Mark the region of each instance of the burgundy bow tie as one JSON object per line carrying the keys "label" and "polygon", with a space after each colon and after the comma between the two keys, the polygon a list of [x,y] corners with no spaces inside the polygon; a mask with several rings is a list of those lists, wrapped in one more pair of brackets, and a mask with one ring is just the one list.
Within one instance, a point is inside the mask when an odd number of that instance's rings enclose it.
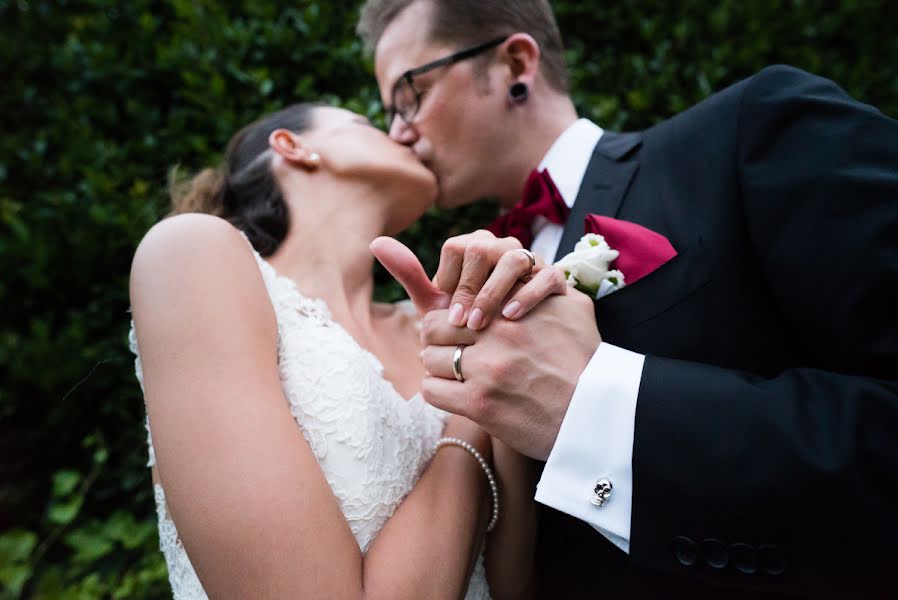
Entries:
{"label": "burgundy bow tie", "polygon": [[526,183],[522,200],[507,213],[500,216],[487,226],[488,230],[498,237],[512,236],[517,238],[525,248],[529,248],[533,240],[533,233],[532,226],[537,216],[543,216],[552,223],[564,224],[570,211],[546,169],[541,171],[533,170]]}

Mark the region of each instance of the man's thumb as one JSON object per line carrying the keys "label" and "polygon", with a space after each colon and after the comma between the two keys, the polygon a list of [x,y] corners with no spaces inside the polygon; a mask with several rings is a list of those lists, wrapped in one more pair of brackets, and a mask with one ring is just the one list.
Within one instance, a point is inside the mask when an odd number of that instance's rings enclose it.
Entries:
{"label": "man's thumb", "polygon": [[447,308],[451,297],[431,282],[418,259],[410,249],[394,238],[383,236],[375,239],[369,247],[373,254],[387,270],[405,289],[419,314],[423,315],[431,310]]}

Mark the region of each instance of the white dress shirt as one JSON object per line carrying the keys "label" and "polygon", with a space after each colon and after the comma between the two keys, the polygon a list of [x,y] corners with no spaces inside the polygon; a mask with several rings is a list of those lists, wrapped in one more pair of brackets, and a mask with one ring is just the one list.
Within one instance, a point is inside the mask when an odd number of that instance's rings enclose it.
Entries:
{"label": "white dress shirt", "polygon": [[[632,459],[636,404],[645,356],[602,342],[581,375],[554,446],[549,456],[535,495],[537,501],[588,523],[625,552],[629,553],[632,505]],[[602,129],[586,119],[579,119],[561,134],[540,163],[539,169],[547,169],[568,207],[573,206],[595,146],[603,134]],[[564,227],[537,216],[531,250],[548,262],[554,262]],[[611,498],[601,508],[591,503],[595,483],[604,478],[612,482],[613,488]]]}

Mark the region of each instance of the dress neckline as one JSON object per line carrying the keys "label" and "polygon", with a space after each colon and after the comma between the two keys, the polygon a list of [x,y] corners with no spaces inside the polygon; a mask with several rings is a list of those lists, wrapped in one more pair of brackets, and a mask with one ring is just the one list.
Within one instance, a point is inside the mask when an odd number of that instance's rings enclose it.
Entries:
{"label": "dress neckline", "polygon": [[[375,354],[360,344],[356,338],[349,333],[344,326],[334,319],[325,299],[308,296],[301,292],[295,280],[288,276],[280,273],[277,269],[254,250],[259,261],[270,269],[276,281],[282,282],[293,296],[299,301],[294,304],[301,305],[310,304],[320,318],[329,326],[336,328],[350,340],[355,347],[363,353],[376,369],[378,376],[389,388],[392,393],[387,395],[400,402],[404,407],[422,403],[427,405],[419,390],[410,397],[406,399],[396,388],[393,382],[385,377],[383,364]],[[407,310],[406,306],[397,307],[401,310]]]}

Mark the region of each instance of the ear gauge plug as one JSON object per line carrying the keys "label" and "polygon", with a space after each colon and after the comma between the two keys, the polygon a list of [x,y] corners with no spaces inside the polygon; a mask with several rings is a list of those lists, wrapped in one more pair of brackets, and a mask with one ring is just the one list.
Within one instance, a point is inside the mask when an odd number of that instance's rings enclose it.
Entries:
{"label": "ear gauge plug", "polygon": [[521,104],[527,101],[529,91],[527,85],[522,82],[517,82],[510,86],[508,93],[508,98],[512,104]]}

